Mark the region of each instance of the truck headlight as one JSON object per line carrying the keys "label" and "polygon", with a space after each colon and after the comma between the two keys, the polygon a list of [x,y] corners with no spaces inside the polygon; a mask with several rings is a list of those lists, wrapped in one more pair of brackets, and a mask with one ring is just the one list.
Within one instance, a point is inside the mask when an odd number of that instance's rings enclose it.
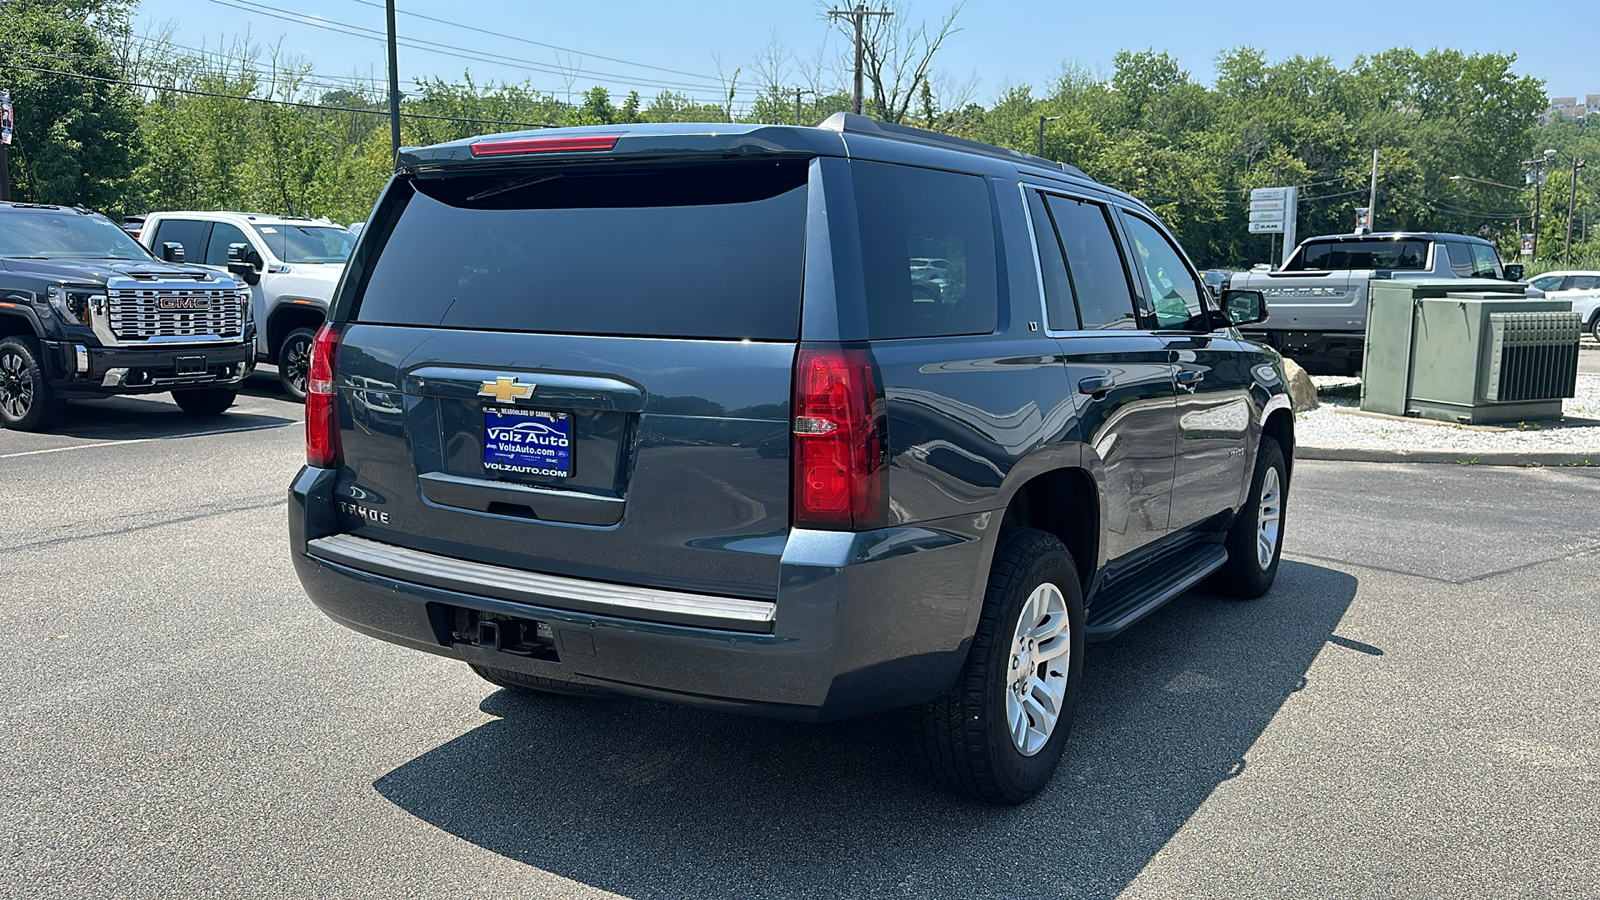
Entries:
{"label": "truck headlight", "polygon": [[51,284],[47,289],[47,299],[52,309],[67,322],[80,325],[89,324],[91,305],[103,306],[106,301],[102,288],[77,288]]}

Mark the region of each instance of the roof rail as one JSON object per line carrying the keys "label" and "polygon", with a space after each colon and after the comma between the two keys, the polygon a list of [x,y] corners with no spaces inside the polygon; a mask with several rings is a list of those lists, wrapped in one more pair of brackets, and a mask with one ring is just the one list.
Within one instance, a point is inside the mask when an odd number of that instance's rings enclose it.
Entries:
{"label": "roof rail", "polygon": [[908,126],[878,121],[854,113],[838,112],[830,116],[817,127],[842,133],[871,135],[890,139],[960,150],[1002,159],[1060,170],[1068,174],[1089,180],[1087,175],[1075,166],[981,142]]}

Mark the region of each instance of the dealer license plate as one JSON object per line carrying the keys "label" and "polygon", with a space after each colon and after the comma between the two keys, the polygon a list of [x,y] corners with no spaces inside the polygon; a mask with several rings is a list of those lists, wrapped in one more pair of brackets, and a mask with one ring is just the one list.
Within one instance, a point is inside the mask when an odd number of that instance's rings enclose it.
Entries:
{"label": "dealer license plate", "polygon": [[484,467],[489,470],[529,475],[570,477],[572,473],[572,422],[571,413],[486,406],[484,410]]}

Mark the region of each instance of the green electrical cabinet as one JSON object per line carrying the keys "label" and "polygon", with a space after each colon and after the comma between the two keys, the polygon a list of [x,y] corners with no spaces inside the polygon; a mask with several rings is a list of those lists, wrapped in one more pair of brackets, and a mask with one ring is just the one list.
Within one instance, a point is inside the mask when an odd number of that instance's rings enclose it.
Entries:
{"label": "green electrical cabinet", "polygon": [[1441,280],[1417,281],[1374,279],[1369,285],[1360,406],[1366,411],[1467,424],[1486,424],[1560,418],[1563,399],[1574,396],[1582,322],[1569,301],[1524,297],[1521,284],[1479,280]]}

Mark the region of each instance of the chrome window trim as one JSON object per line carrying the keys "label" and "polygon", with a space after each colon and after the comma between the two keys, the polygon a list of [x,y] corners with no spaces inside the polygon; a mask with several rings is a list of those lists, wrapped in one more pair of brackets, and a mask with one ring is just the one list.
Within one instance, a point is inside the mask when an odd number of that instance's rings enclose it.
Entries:
{"label": "chrome window trim", "polygon": [[[1110,199],[1096,197],[1087,193],[1077,194],[1060,186],[1047,186],[1018,181],[1024,212],[1027,219],[1037,282],[1041,315],[1045,336],[1053,338],[1080,337],[1111,334],[1120,335],[1141,334],[1150,335],[1157,334],[1154,330],[1144,328],[1128,329],[1054,329],[1050,326],[1042,272],[1042,262],[1027,191],[1033,190],[1083,202],[1094,203],[1108,211],[1121,205]],[[1147,311],[1142,307],[1143,294],[1135,280],[1127,270],[1128,261],[1124,258],[1124,275],[1129,281],[1130,298],[1142,304],[1134,310],[1142,316]],[[1108,230],[1121,255],[1126,256],[1127,251],[1119,222],[1107,221]],[[1073,297],[1075,313],[1077,297]]]}
{"label": "chrome window trim", "polygon": [[338,534],[309,541],[306,552],[313,558],[365,572],[425,586],[539,606],[627,618],[746,631],[770,631],[776,615],[776,602],[689,593],[564,577],[469,561],[387,544],[347,534]]}

